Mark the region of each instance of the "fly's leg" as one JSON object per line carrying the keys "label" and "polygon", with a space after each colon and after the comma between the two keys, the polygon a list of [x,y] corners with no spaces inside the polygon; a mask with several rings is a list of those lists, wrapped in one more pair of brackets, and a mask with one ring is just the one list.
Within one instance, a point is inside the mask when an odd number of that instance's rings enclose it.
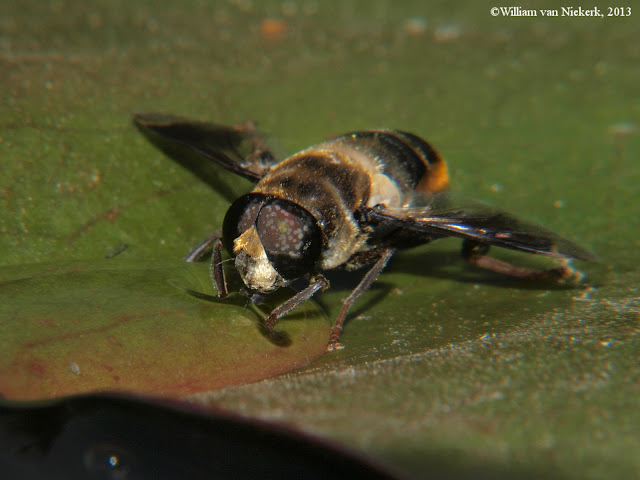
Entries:
{"label": "fly's leg", "polygon": [[255,123],[252,121],[246,121],[246,122],[233,126],[236,130],[244,132],[250,138],[252,151],[250,155],[242,162],[245,165],[255,166],[260,169],[265,169],[274,164],[277,163],[277,159],[271,151],[269,147],[258,132]]}
{"label": "fly's leg", "polygon": [[347,312],[356,299],[364,293],[368,289],[385,267],[395,252],[395,249],[388,248],[381,251],[380,257],[370,270],[366,274],[360,282],[343,303],[341,310],[333,326],[327,347],[327,353],[345,348],[339,340]]}
{"label": "fly's leg", "polygon": [[221,250],[223,245],[222,241],[219,237],[214,245],[210,270],[213,281],[215,283],[219,298],[226,298],[228,295],[228,290],[224,273],[222,266]]}
{"label": "fly's leg", "polygon": [[506,262],[490,257],[486,256],[489,249],[489,245],[484,243],[477,242],[470,240],[464,240],[462,251],[463,258],[469,263],[481,268],[512,277],[528,280],[565,280],[574,276],[576,272],[568,266],[563,266],[544,270],[532,269],[524,267],[518,267]]}
{"label": "fly's leg", "polygon": [[214,243],[215,243],[221,239],[222,235],[220,230],[218,230],[200,244],[186,256],[184,260],[187,262],[194,262],[198,260],[208,253]]}
{"label": "fly's leg", "polygon": [[213,246],[213,250],[210,270],[213,282],[216,286],[218,294],[218,297],[223,298],[227,297],[228,293],[225,276],[222,267],[221,249],[222,249],[221,231],[217,231],[212,235],[196,247],[193,251],[189,253],[185,259],[186,262],[195,262],[204,256]]}
{"label": "fly's leg", "polygon": [[246,133],[248,137],[250,137],[253,152],[269,151],[269,148],[259,134],[255,124],[251,119],[242,123],[235,125],[234,128],[239,131]]}
{"label": "fly's leg", "polygon": [[325,277],[320,274],[316,274],[312,279],[309,285],[304,289],[297,293],[292,297],[273,310],[265,322],[265,328],[272,331],[277,320],[310,298],[319,291],[326,290],[329,286],[329,282]]}

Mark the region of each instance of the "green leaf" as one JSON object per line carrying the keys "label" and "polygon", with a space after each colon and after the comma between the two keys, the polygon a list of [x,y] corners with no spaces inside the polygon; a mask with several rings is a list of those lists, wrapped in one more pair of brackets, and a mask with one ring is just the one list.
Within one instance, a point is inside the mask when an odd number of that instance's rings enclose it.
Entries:
{"label": "green leaf", "polygon": [[103,260],[62,264],[38,264],[0,269],[0,390],[4,397],[12,399],[39,399],[92,391],[123,390],[170,396],[185,395],[263,379],[306,364],[324,353],[329,333],[329,325],[310,302],[278,324],[276,339],[266,334],[261,327],[265,314],[256,308],[247,307],[248,299],[238,295],[223,301],[216,298],[205,265],[130,263]]}
{"label": "green leaf", "polygon": [[[56,1],[49,4],[30,0],[2,5],[2,86],[0,150],[0,263],[17,266],[39,262],[100,261],[124,242],[130,247],[113,260],[126,265],[172,265],[181,272],[180,258],[220,226],[232,195],[212,189],[159,153],[129,125],[132,112],[161,111],[230,125],[251,118],[292,152],[346,131],[385,126],[411,131],[430,140],[448,161],[454,189],[536,222],[591,249],[603,259],[603,264],[577,264],[587,275],[583,284],[574,288],[524,284],[473,271],[460,261],[458,242],[448,241],[397,254],[374,287],[355,304],[342,336],[346,350],[324,356],[298,372],[249,385],[225,388],[197,398],[221,404],[245,414],[275,418],[342,440],[408,472],[411,477],[504,478],[635,478],[640,471],[639,364],[638,188],[640,176],[637,100],[640,96],[637,16],[594,18],[493,17],[486,2],[428,3],[415,1],[283,2]],[[332,321],[358,276],[332,274],[332,289],[318,298]],[[544,261],[495,249],[491,253],[519,264],[549,265]],[[263,19],[283,19],[286,31],[276,39],[260,27]],[[221,171],[221,178],[238,196],[250,186]],[[536,0],[526,8],[552,8]]]}

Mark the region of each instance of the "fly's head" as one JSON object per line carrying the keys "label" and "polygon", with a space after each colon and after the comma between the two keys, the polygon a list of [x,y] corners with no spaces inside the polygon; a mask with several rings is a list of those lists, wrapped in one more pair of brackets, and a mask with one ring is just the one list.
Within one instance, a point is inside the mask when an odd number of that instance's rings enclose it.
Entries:
{"label": "fly's head", "polygon": [[313,216],[303,208],[290,201],[258,193],[252,193],[242,196],[232,204],[225,217],[223,225],[223,240],[226,248],[235,259],[235,266],[245,284],[249,289],[264,293],[273,291],[313,271],[320,257],[322,246],[321,232]]}

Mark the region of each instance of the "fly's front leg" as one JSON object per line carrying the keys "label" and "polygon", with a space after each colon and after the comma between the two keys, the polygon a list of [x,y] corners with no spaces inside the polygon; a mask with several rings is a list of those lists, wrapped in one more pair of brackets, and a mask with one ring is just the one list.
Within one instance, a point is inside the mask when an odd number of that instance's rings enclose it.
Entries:
{"label": "fly's front leg", "polygon": [[368,289],[385,267],[396,250],[391,248],[388,248],[381,251],[379,259],[377,261],[343,303],[341,310],[332,329],[327,348],[327,352],[343,349],[344,347],[339,340],[343,327],[344,322],[349,309],[356,299],[364,293]]}
{"label": "fly's front leg", "polygon": [[193,262],[197,261],[201,258],[208,253],[208,251],[213,247],[211,246],[222,238],[222,234],[219,229],[204,241],[193,249],[184,259],[187,262]]}
{"label": "fly's front leg", "polygon": [[312,278],[310,283],[306,288],[302,290],[273,310],[265,322],[265,328],[269,330],[273,329],[277,320],[310,298],[319,291],[325,290],[329,287],[329,283],[327,279],[319,273]]}
{"label": "fly's front leg", "polygon": [[222,266],[221,250],[223,245],[222,241],[219,237],[214,245],[210,270],[212,278],[216,286],[219,298],[226,298],[228,295],[228,290],[224,273]]}
{"label": "fly's front leg", "polygon": [[218,297],[223,298],[227,297],[228,293],[225,276],[222,267],[221,249],[222,249],[221,231],[217,231],[212,235],[196,247],[193,251],[189,253],[185,259],[186,262],[195,262],[204,256],[213,247],[212,259],[210,269],[213,282],[216,286],[218,294]]}
{"label": "fly's front leg", "polygon": [[462,250],[462,256],[469,263],[481,268],[512,277],[528,280],[565,280],[575,275],[574,270],[567,266],[563,266],[544,270],[532,269],[524,267],[518,267],[506,262],[490,257],[486,256],[490,245],[470,240],[464,240]]}

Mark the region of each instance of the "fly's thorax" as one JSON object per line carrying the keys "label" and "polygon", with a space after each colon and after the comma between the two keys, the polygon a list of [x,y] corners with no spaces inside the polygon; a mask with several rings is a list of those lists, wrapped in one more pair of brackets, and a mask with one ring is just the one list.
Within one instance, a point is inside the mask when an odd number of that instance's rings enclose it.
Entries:
{"label": "fly's thorax", "polygon": [[322,237],[314,217],[302,207],[288,200],[258,193],[251,193],[239,198],[233,203],[226,215],[223,226],[223,240],[229,253],[236,257],[235,262],[238,271],[247,287],[262,292],[269,292],[287,284],[291,281],[315,270],[322,250]]}

